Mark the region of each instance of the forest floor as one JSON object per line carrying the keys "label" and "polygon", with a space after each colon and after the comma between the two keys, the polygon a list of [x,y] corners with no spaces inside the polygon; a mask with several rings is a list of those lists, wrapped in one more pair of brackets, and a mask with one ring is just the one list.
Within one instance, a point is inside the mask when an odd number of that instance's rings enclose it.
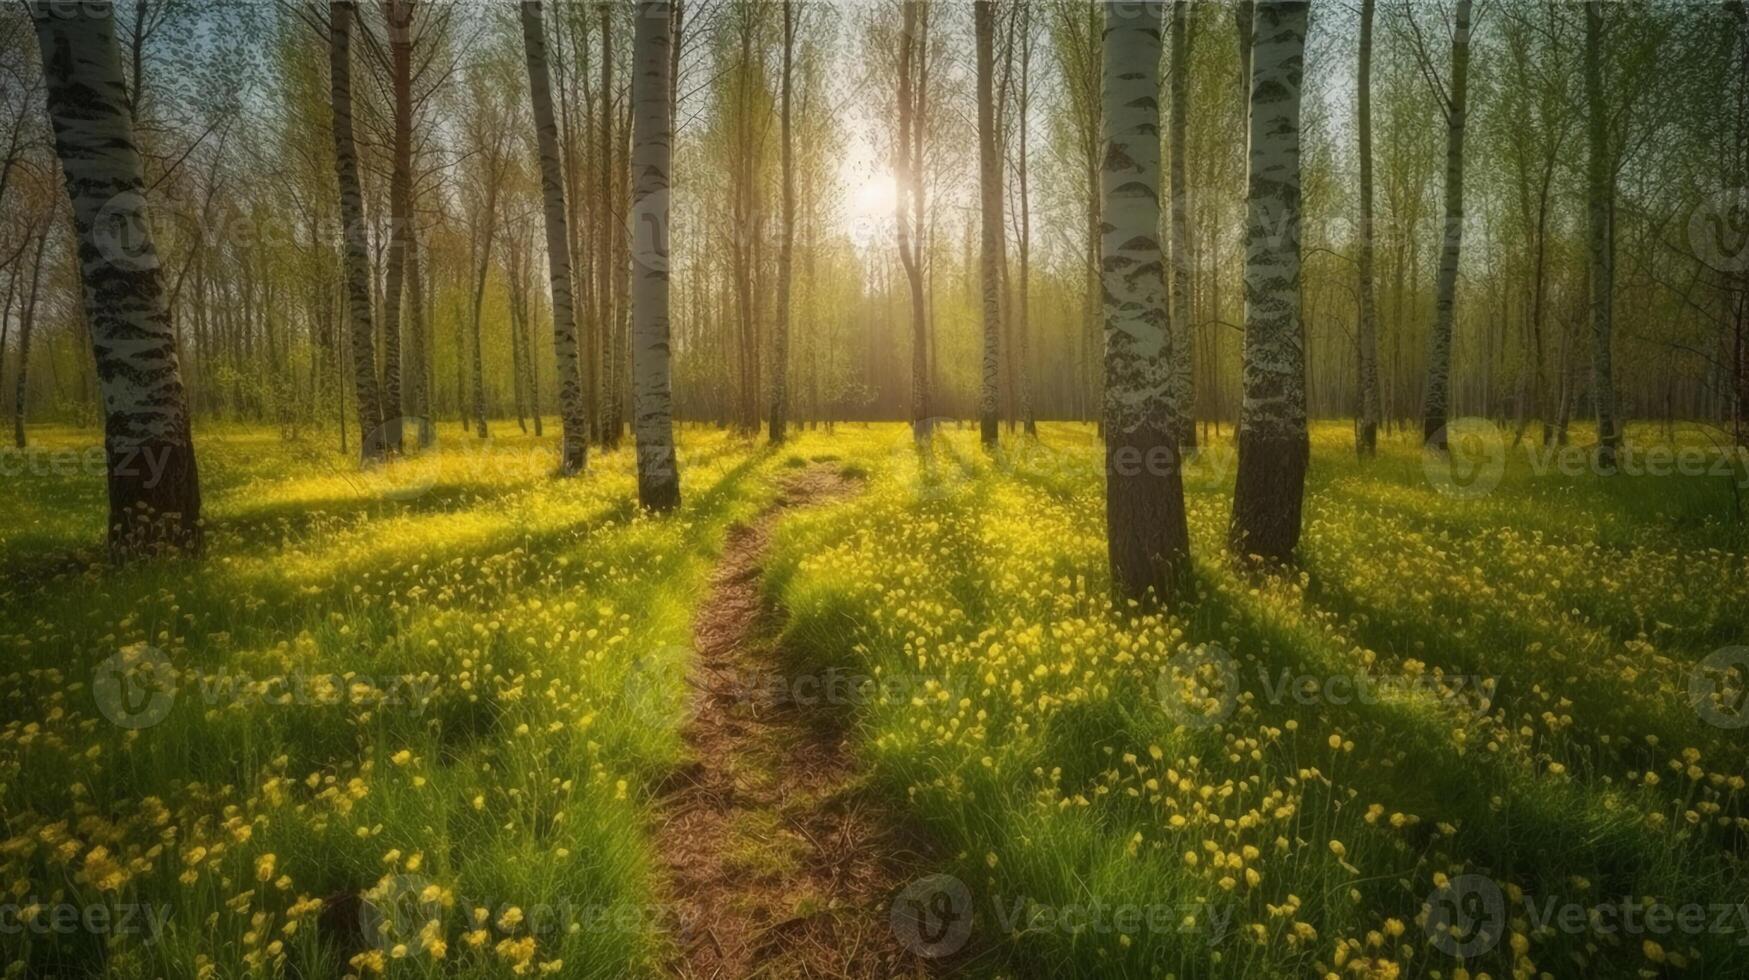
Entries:
{"label": "forest floor", "polygon": [[788,510],[850,495],[859,484],[824,464],[783,474],[778,498],[754,521],[731,528],[725,550],[694,618],[693,714],[682,733],[694,761],[680,770],[660,801],[656,848],[667,870],[682,946],[675,971],[687,978],[900,976],[915,963],[888,925],[887,904],[900,879],[902,848],[879,801],[873,799],[847,745],[843,720],[821,716],[822,703],[789,685],[775,645],[783,612],[769,604],[761,576],[773,526]]}
{"label": "forest floor", "polygon": [[554,479],[554,444],[499,423],[486,443],[447,427],[436,450],[365,471],[322,436],[217,424],[198,429],[208,554],[114,568],[103,556],[104,483],[97,431],[33,425],[31,451],[7,456],[0,520],[0,972],[9,977],[493,980],[504,977],[1210,977],[1743,976],[1749,965],[1749,556],[1749,459],[1719,456],[1715,432],[1633,426],[1623,473],[1599,476],[1583,448],[1516,447],[1489,425],[1454,436],[1456,461],[1425,458],[1409,434],[1387,435],[1376,460],[1356,461],[1346,422],[1316,424],[1298,566],[1258,575],[1224,553],[1236,457],[1230,432],[1211,433],[1183,473],[1195,562],[1187,595],[1162,614],[1109,600],[1099,440],[1090,425],[1051,423],[986,453],[972,428],[944,426],[925,450],[898,424],[801,431],[779,448],[694,425],[681,429],[682,509],[659,519],[637,511],[632,448],[592,454],[587,477]]}

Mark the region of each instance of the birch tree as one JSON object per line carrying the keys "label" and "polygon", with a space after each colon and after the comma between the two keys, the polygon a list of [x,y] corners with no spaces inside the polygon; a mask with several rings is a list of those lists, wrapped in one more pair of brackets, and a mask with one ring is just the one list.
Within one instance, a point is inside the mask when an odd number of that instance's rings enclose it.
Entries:
{"label": "birch tree", "polygon": [[780,92],[781,218],[782,225],[778,261],[778,289],[772,341],[772,404],[769,423],[769,439],[774,444],[784,441],[789,404],[788,375],[793,248],[796,205],[792,124],[793,70],[795,30],[794,2],[782,0],[782,59]]}
{"label": "birch tree", "polygon": [[147,213],[143,164],[137,147],[115,33],[114,9],[109,3],[33,0],[30,7],[46,79],[47,109],[73,213],[84,308],[104,415],[110,553],[118,559],[165,549],[198,552],[202,542],[200,486],[188,402],[167,302],[162,269]]}
{"label": "birch tree", "polygon": [[351,30],[357,7],[349,0],[332,0],[329,11],[330,90],[333,133],[343,235],[343,261],[361,458],[367,462],[384,459],[386,447],[374,359],[374,329],[372,324],[371,269],[365,217],[354,134],[351,82]]}
{"label": "birch tree", "polygon": [[1037,433],[1032,391],[1033,379],[1030,350],[1031,248],[1032,234],[1029,171],[1029,131],[1033,89],[1032,74],[1032,53],[1035,40],[1035,28],[1032,19],[1032,2],[1022,2],[1016,16],[1020,18],[1020,76],[1017,106],[1018,126],[1018,153],[1015,166],[1018,183],[1018,230],[1017,234],[1019,277],[1015,335],[1017,343],[1016,396],[1024,434],[1036,437]]}
{"label": "birch tree", "polygon": [[552,311],[556,372],[562,428],[559,474],[569,476],[586,470],[589,435],[576,330],[571,267],[571,254],[565,184],[552,99],[540,0],[523,0],[520,12],[539,158]]}
{"label": "birch tree", "polygon": [[1356,334],[1356,351],[1359,392],[1356,428],[1356,449],[1361,457],[1370,457],[1376,453],[1377,431],[1382,410],[1379,385],[1375,283],[1375,249],[1371,90],[1375,0],[1362,0],[1357,71],[1356,101],[1359,168],[1359,193],[1358,320]]}
{"label": "birch tree", "polygon": [[1243,394],[1239,424],[1239,457],[1229,541],[1235,554],[1282,562],[1292,557],[1300,535],[1302,502],[1309,450],[1306,422],[1306,380],[1300,302],[1301,149],[1300,113],[1308,3],[1279,0],[1255,4],[1253,13],[1249,113],[1249,151],[1244,286]]}
{"label": "birch tree", "polygon": [[1105,331],[1104,408],[1108,548],[1115,593],[1122,599],[1170,602],[1188,562],[1189,541],[1169,388],[1173,339],[1168,319],[1160,228],[1159,66],[1162,46],[1162,6],[1156,2],[1106,7],[1102,49],[1104,160],[1101,189],[1105,218],[1101,243]]}
{"label": "birch tree", "polygon": [[[1450,87],[1440,82],[1430,66],[1431,60],[1416,26],[1415,49],[1446,118],[1447,138],[1444,215],[1435,300],[1435,316],[1429,343],[1423,418],[1424,445],[1443,452],[1446,448],[1450,403],[1452,339],[1456,302],[1456,288],[1461,252],[1464,217],[1464,142],[1467,118],[1469,54],[1472,0],[1458,0],[1450,42]],[[1412,16],[1408,20],[1412,28],[1416,24]]]}
{"label": "birch tree", "polygon": [[680,502],[679,476],[672,431],[672,403],[670,387],[670,255],[672,151],[671,76],[671,12],[668,0],[640,2],[634,36],[632,91],[633,112],[632,287],[633,433],[636,445],[639,505],[658,511],[673,510]]}
{"label": "birch tree", "polygon": [[1604,97],[1602,70],[1603,16],[1600,0],[1589,0],[1585,6],[1585,94],[1587,109],[1587,145],[1586,182],[1589,307],[1592,347],[1592,400],[1598,427],[1598,462],[1601,473],[1613,473],[1621,438],[1618,424],[1612,360],[1612,341],[1614,292],[1613,163],[1610,157],[1610,133],[1609,106]]}
{"label": "birch tree", "polygon": [[979,403],[980,435],[983,446],[994,447],[998,440],[999,347],[1002,328],[1002,271],[1006,265],[1002,220],[1002,180],[993,95],[994,63],[994,14],[992,0],[978,0],[974,5],[978,115],[983,341],[983,359]]}
{"label": "birch tree", "polygon": [[929,332],[924,290],[923,248],[925,203],[922,183],[926,96],[919,91],[927,72],[927,14],[918,0],[903,0],[901,29],[898,40],[898,136],[894,149],[896,231],[900,256],[909,286],[912,332],[912,358],[910,412],[914,438],[920,442],[930,436],[931,412]]}
{"label": "birch tree", "polygon": [[1191,242],[1190,215],[1191,204],[1186,172],[1189,73],[1189,0],[1173,0],[1171,18],[1171,74],[1169,80],[1170,118],[1169,140],[1170,160],[1171,318],[1175,332],[1171,370],[1171,390],[1178,427],[1175,436],[1178,445],[1187,449],[1196,446],[1194,379],[1194,341],[1191,288],[1192,272],[1195,262]]}
{"label": "birch tree", "polygon": [[389,38],[393,125],[390,201],[390,239],[383,298],[383,382],[381,394],[385,450],[397,453],[403,451],[403,413],[401,367],[401,315],[412,224],[412,40],[414,0],[383,0],[383,11]]}

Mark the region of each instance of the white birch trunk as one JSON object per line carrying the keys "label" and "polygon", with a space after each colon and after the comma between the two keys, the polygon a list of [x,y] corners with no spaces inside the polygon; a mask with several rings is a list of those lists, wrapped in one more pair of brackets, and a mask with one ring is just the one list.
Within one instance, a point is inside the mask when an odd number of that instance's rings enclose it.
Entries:
{"label": "white birch trunk", "polygon": [[521,19],[538,145],[549,274],[552,297],[555,364],[563,432],[559,474],[573,475],[586,470],[589,433],[574,307],[567,205],[547,60],[540,2],[534,0],[521,4]]}
{"label": "white birch trunk", "polygon": [[1115,593],[1124,600],[1171,602],[1188,560],[1188,538],[1170,389],[1172,356],[1160,232],[1159,67],[1162,49],[1162,5],[1150,2],[1106,6],[1103,42],[1103,117],[1105,150],[1101,186],[1104,215],[1101,240],[1105,348],[1103,417],[1106,446],[1108,546]]}
{"label": "white birch trunk", "polygon": [[374,362],[374,331],[372,323],[371,272],[362,195],[353,130],[350,53],[352,24],[356,5],[348,0],[335,0],[330,5],[330,46],[331,100],[341,216],[343,225],[343,254],[361,454],[365,461],[381,460],[385,455],[386,443]]}
{"label": "white birch trunk", "polygon": [[1238,470],[1229,543],[1235,554],[1285,562],[1297,547],[1309,446],[1306,425],[1306,382],[1300,300],[1301,157],[1300,134],[1301,95],[1308,6],[1305,2],[1257,2],[1253,13],[1249,118],[1249,169],[1245,276],[1245,325]]}
{"label": "white birch trunk", "polygon": [[1435,320],[1429,342],[1423,433],[1425,446],[1442,451],[1446,449],[1449,416],[1452,333],[1455,317],[1455,292],[1460,259],[1464,218],[1464,145],[1467,117],[1467,88],[1472,0],[1458,0],[1451,45],[1451,71],[1450,92],[1445,109],[1447,125],[1447,154],[1445,184],[1445,212],[1435,300]]}
{"label": "white birch trunk", "polygon": [[636,446],[640,505],[659,511],[672,510],[680,501],[679,479],[673,438],[670,381],[670,194],[672,151],[670,87],[671,10],[667,0],[647,0],[638,4],[632,72],[633,134],[632,159],[633,184],[631,257],[632,261],[631,303],[632,307],[633,429]]}
{"label": "white birch trunk", "polygon": [[978,0],[974,5],[976,43],[980,191],[983,354],[979,406],[981,443],[987,447],[998,444],[998,410],[1000,367],[1000,338],[1002,330],[1002,290],[1000,274],[1005,265],[1002,208],[1001,160],[998,153],[993,93],[994,59],[994,14],[992,0]]}
{"label": "white birch trunk", "polygon": [[110,3],[34,0],[30,5],[46,79],[47,108],[77,230],[79,270],[104,416],[109,505],[108,538],[112,557],[121,558],[167,548],[195,552],[201,546],[200,491],[189,413],[160,264],[147,215],[142,161],[135,143]]}

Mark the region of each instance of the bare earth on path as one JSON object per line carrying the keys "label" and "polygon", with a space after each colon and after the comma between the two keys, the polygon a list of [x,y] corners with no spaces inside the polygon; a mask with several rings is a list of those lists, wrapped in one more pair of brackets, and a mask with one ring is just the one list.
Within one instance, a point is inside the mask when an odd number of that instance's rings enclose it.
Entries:
{"label": "bare earth on path", "polygon": [[888,905],[903,877],[907,848],[869,795],[839,726],[809,712],[847,712],[851,705],[805,706],[792,697],[775,643],[782,613],[768,608],[762,586],[763,565],[772,528],[786,510],[854,494],[858,485],[824,464],[782,476],[778,501],[750,524],[733,528],[707,595],[694,617],[693,714],[682,732],[694,762],[671,778],[662,802],[656,841],[667,872],[668,896],[681,926],[671,972],[685,978],[924,976],[929,970],[897,940],[889,924]]}

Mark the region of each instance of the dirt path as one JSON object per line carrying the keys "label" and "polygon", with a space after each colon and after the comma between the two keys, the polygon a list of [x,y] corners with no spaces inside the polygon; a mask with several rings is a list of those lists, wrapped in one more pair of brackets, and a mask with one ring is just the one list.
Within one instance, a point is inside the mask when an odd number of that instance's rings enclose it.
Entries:
{"label": "dirt path", "polygon": [[786,510],[854,493],[858,485],[823,465],[784,476],[779,500],[753,523],[733,529],[707,596],[695,615],[694,713],[683,734],[696,762],[674,776],[665,795],[657,843],[668,871],[669,895],[681,926],[671,972],[685,978],[800,977],[888,977],[922,975],[922,965],[897,942],[888,923],[888,901],[901,878],[903,846],[868,796],[841,735],[814,712],[845,712],[851,706],[803,707],[785,693],[794,689],[774,646],[783,614],[766,606],[760,579],[772,527]]}

